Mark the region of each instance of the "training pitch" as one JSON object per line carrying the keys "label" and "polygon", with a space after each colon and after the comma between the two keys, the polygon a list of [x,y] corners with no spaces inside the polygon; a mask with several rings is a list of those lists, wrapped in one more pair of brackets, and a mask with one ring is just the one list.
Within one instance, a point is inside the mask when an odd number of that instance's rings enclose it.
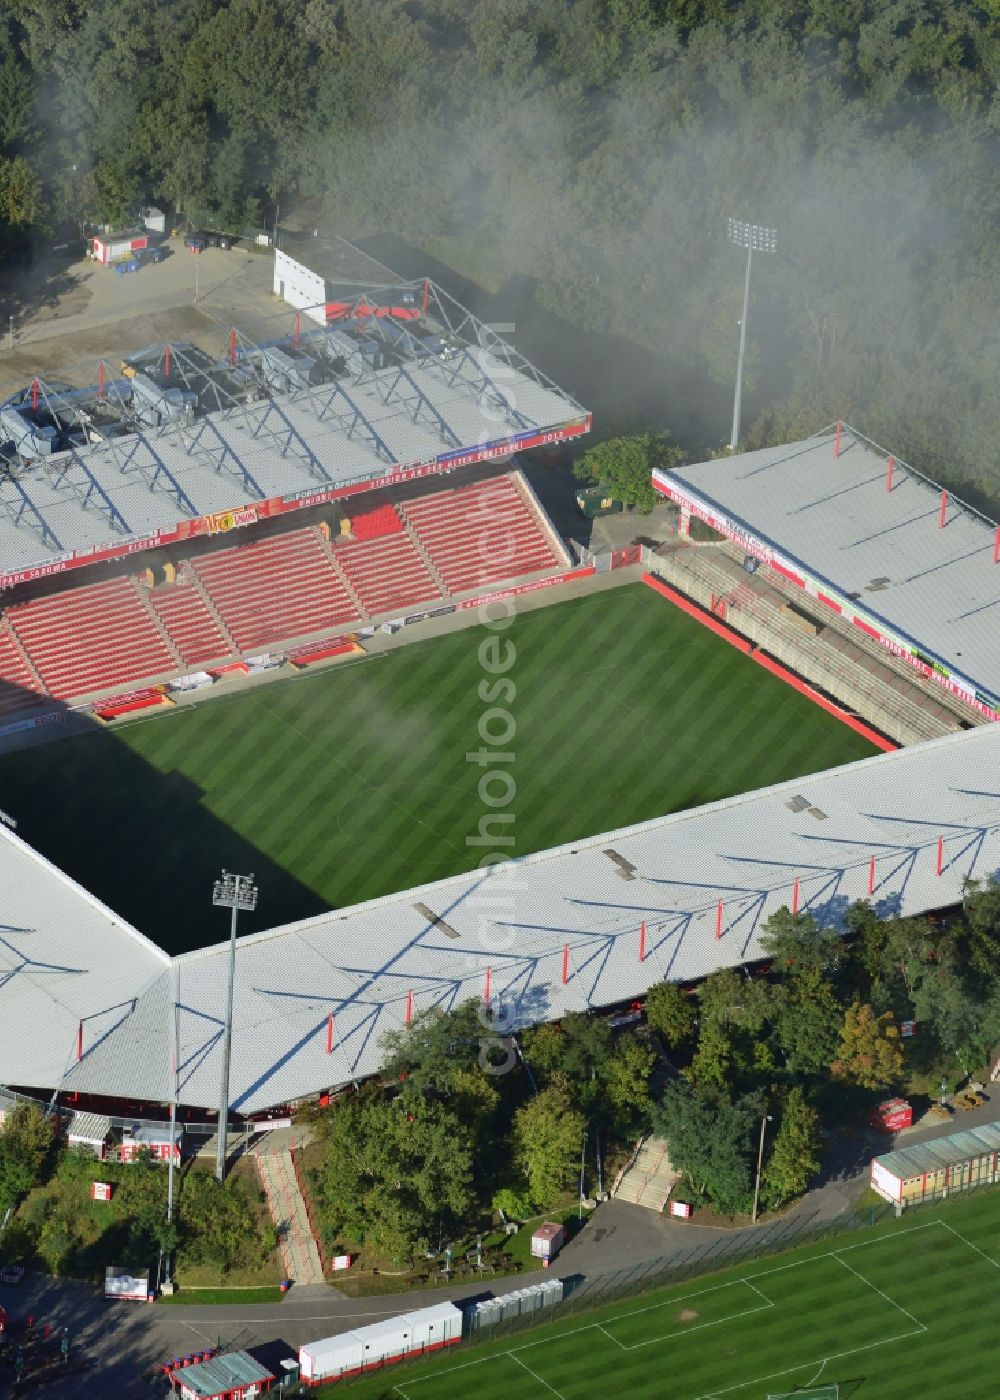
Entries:
{"label": "training pitch", "polygon": [[[158,713],[154,718],[0,757],[0,791],[22,837],[170,952],[179,952],[225,938],[229,919],[210,905],[211,886],[221,867],[254,872],[261,893],[256,914],[241,921],[241,933],[266,928],[474,868],[486,848],[517,856],[857,759],[875,752],[868,742],[638,583],[528,612],[497,636],[512,640],[517,654],[506,676],[514,685],[481,699],[479,684],[497,687],[500,677],[485,673],[478,650],[490,633],[480,625],[340,666]],[[508,710],[515,729],[503,748],[517,791],[503,810],[515,820],[492,831],[514,836],[514,846],[467,845],[488,812],[477,792],[484,769],[465,757],[483,748],[478,726],[490,706]]]}
{"label": "training pitch", "polygon": [[[351,1400],[575,1400],[597,1400],[609,1394],[636,1400],[755,1400],[836,1385],[840,1400],[959,1400],[986,1400],[998,1394],[993,1358],[1000,1317],[1000,1198],[990,1192],[877,1229],[840,1234],[836,1239],[599,1309],[571,1314],[565,1302],[555,1322],[517,1331],[504,1339],[460,1348],[432,1360],[406,1362],[349,1386]],[[343,1389],[334,1385],[317,1393],[331,1398]]]}

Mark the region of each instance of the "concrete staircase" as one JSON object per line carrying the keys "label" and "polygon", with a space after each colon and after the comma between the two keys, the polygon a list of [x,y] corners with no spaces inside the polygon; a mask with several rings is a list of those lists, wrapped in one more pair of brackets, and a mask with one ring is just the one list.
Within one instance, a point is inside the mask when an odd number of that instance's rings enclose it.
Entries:
{"label": "concrete staircase", "polygon": [[668,1145],[664,1139],[648,1138],[643,1141],[635,1157],[616,1185],[614,1197],[658,1212],[662,1210],[680,1173],[673,1168],[669,1160]]}
{"label": "concrete staircase", "polygon": [[286,1150],[268,1152],[258,1149],[254,1155],[261,1183],[267,1197],[272,1218],[278,1230],[279,1242],[287,1277],[297,1285],[323,1284],[324,1278],[319,1251],[308,1220],[306,1208],[295,1173],[290,1152]]}

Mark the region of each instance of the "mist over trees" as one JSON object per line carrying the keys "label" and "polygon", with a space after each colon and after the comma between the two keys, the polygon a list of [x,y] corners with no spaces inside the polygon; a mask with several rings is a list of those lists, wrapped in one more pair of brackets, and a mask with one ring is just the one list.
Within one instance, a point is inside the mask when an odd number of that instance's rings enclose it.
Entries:
{"label": "mist over trees", "polygon": [[144,199],[207,211],[221,224],[245,224],[299,199],[322,200],[325,225],[350,234],[391,231],[468,269],[538,277],[546,303],[584,329],[607,327],[648,348],[667,347],[711,382],[731,383],[742,286],[742,255],[725,240],[727,214],[776,226],[779,252],[756,259],[747,369],[749,445],[802,436],[842,416],[916,466],[960,489],[1000,497],[998,377],[1000,368],[997,142],[997,5],[937,0],[543,0],[81,0],[9,0],[0,19],[0,217],[7,239],[95,217],[118,222]]}

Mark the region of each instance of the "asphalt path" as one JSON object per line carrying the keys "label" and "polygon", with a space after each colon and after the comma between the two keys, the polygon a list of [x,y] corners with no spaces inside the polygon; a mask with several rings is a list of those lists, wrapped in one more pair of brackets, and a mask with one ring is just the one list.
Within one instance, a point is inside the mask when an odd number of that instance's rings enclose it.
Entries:
{"label": "asphalt path", "polygon": [[[15,1319],[29,1316],[71,1330],[71,1359],[86,1357],[92,1363],[86,1371],[62,1373],[36,1393],[59,1400],[104,1394],[126,1400],[141,1400],[167,1392],[165,1380],[152,1378],[158,1362],[208,1346],[271,1348],[271,1355],[292,1354],[302,1343],[447,1298],[457,1302],[517,1288],[542,1274],[499,1279],[486,1278],[424,1292],[367,1299],[347,1299],[330,1286],[294,1289],[279,1304],[209,1307],[107,1302],[93,1285],[30,1274],[17,1288],[0,1284],[0,1302]],[[868,1132],[828,1140],[824,1180],[778,1221],[765,1221],[754,1230],[732,1230],[666,1218],[625,1202],[611,1201],[599,1206],[579,1234],[565,1246],[552,1273],[579,1287],[593,1286],[596,1276],[679,1260],[697,1250],[725,1249],[754,1235],[762,1248],[781,1248],[781,1241],[832,1222],[852,1208],[867,1186],[867,1162],[890,1142]],[[896,1146],[924,1141],[997,1119],[997,1107],[989,1103],[944,1123],[922,1124],[897,1136]]]}

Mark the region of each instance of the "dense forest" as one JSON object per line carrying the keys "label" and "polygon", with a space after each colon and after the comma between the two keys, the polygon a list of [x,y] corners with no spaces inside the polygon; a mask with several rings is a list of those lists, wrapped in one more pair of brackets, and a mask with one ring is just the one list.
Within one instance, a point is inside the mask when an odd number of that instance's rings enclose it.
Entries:
{"label": "dense forest", "polygon": [[0,215],[7,237],[44,238],[87,217],[119,222],[147,199],[240,225],[311,200],[327,226],[352,235],[389,231],[422,248],[451,248],[458,266],[538,278],[547,304],[584,330],[608,326],[640,346],[665,349],[698,372],[706,386],[731,383],[743,277],[742,253],[726,241],[727,214],[775,226],[779,251],[756,259],[748,368],[752,445],[809,433],[842,416],[922,469],[970,493],[1000,499],[998,375],[1000,368],[997,142],[1000,6],[990,0],[596,0],[116,0],[7,0],[0,13]]}

